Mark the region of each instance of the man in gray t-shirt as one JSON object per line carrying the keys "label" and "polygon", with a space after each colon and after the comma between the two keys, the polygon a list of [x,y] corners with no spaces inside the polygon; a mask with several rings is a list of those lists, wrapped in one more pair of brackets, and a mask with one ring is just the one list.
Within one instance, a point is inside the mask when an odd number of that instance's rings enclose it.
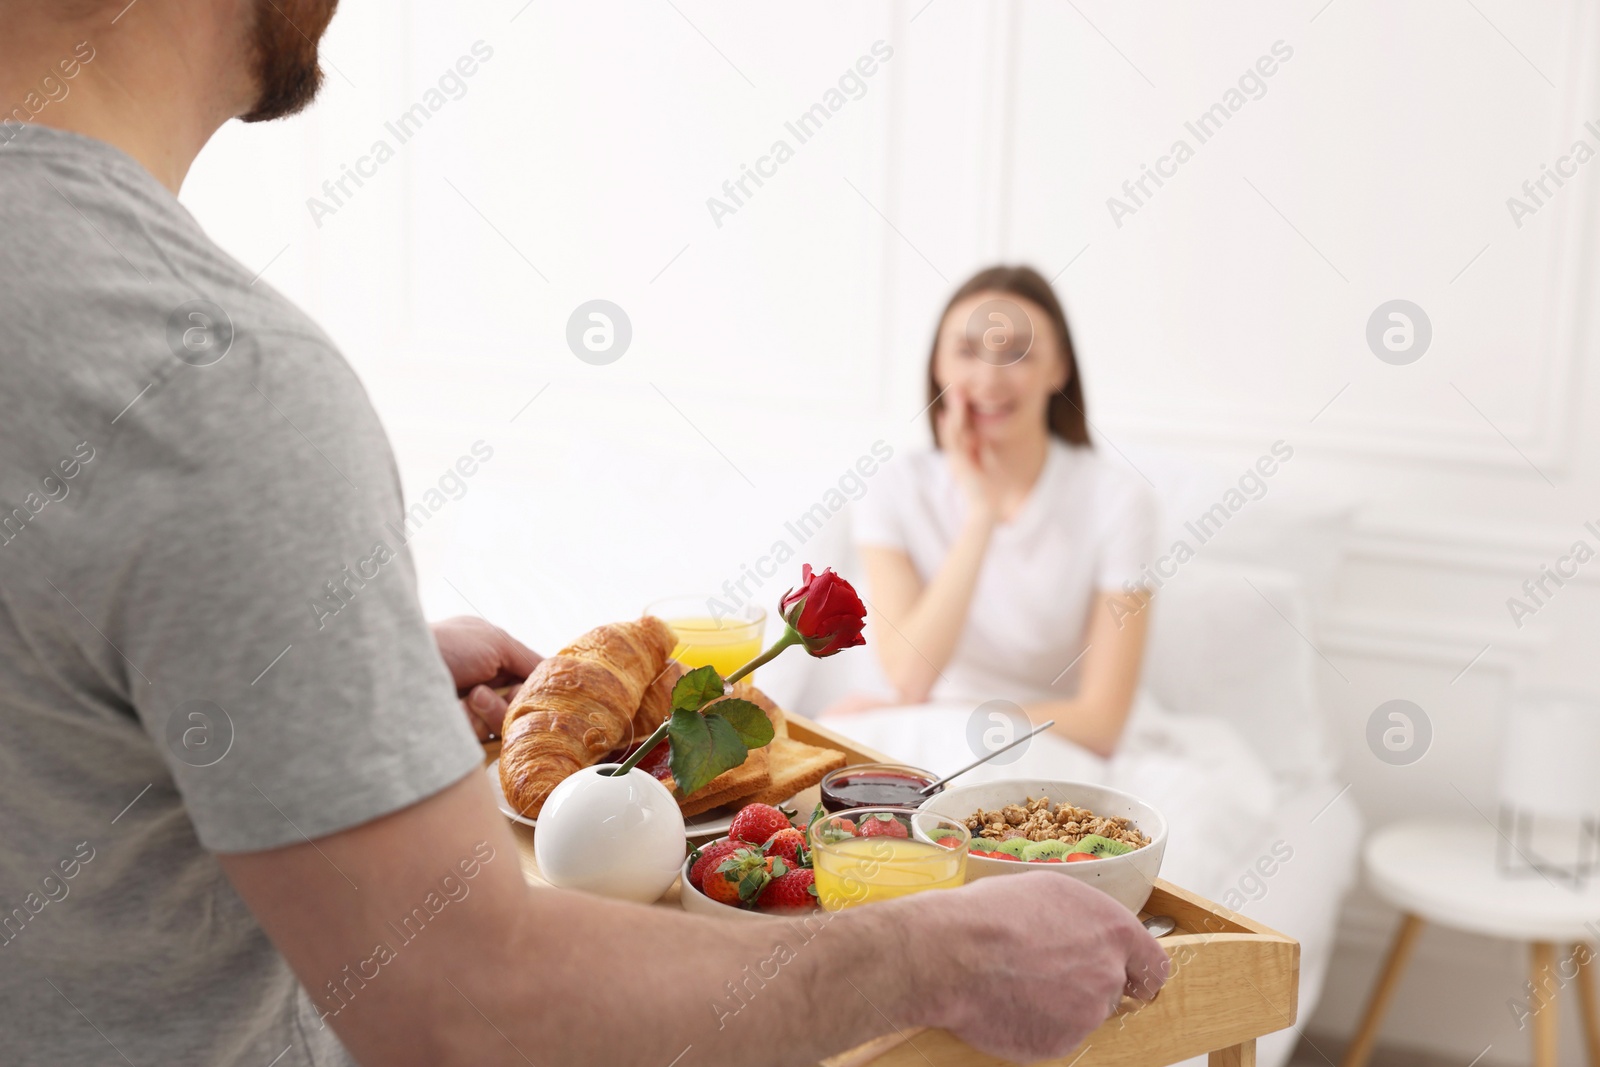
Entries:
{"label": "man in gray t-shirt", "polygon": [[[334,1040],[209,853],[273,849],[369,820],[437,792],[482,764],[482,755],[418,605],[397,476],[382,429],[349,367],[306,316],[219,251],[150,174],[112,146],[69,133],[27,125],[0,148],[0,322],[6,323],[0,427],[0,809],[9,815],[0,867],[0,984],[7,1011],[29,1020],[0,1041],[61,1062],[94,1062],[107,1044],[74,1013],[79,1007],[135,1062],[223,1062],[244,1032],[277,1048]],[[181,1002],[198,1019],[247,1019],[241,1034],[164,1019],[156,1045],[136,1036],[156,1008]],[[93,961],[75,975],[68,960]]]}
{"label": "man in gray t-shirt", "polygon": [[[473,729],[457,701],[529,671],[537,657],[486,625],[459,624],[434,633],[421,617],[394,459],[361,385],[319,328],[209,241],[173,196],[195,154],[224,118],[271,119],[303,107],[317,87],[316,40],[332,14],[332,0],[48,4],[0,0],[0,484],[0,1063],[242,1064],[257,1067],[366,1063],[806,1062],[894,1026],[949,1025],[988,1048],[1017,1056],[1065,1052],[1100,1019],[1126,981],[1147,994],[1159,985],[1165,957],[1125,911],[1070,879],[1027,875],[848,913],[782,961],[792,980],[763,983],[760,997],[729,1001],[729,985],[789,936],[763,924],[723,923],[525,886],[508,826],[494,809]],[[1039,939],[1074,951],[1032,953]]]}

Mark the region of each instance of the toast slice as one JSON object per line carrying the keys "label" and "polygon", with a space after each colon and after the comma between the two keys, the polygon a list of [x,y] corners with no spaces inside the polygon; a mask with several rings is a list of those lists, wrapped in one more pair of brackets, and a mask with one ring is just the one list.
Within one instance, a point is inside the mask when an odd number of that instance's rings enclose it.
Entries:
{"label": "toast slice", "polygon": [[848,758],[842,751],[809,745],[786,736],[769,743],[771,772],[769,785],[753,794],[743,798],[743,803],[762,803],[776,805],[787,800],[799,792],[817,784],[830,772],[846,765]]}

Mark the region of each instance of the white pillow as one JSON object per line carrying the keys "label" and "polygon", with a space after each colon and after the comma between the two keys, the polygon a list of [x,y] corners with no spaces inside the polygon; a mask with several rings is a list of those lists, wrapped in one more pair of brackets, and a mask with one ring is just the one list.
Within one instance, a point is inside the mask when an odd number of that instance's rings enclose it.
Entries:
{"label": "white pillow", "polygon": [[1335,760],[1315,694],[1315,651],[1306,641],[1315,639],[1301,580],[1287,571],[1197,559],[1187,564],[1155,594],[1144,682],[1159,702],[1178,715],[1201,714],[1217,716],[1236,726],[1279,781],[1291,785],[1331,774]]}

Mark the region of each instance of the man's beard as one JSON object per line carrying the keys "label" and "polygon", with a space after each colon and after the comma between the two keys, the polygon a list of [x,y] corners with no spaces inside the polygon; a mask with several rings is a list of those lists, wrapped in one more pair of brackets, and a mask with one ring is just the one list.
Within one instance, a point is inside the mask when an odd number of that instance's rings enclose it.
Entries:
{"label": "man's beard", "polygon": [[251,37],[253,48],[253,71],[259,94],[253,108],[241,117],[244,122],[269,121],[298,113],[313,101],[322,83],[322,72],[318,62],[318,43],[334,13],[338,0],[255,0],[255,14]]}

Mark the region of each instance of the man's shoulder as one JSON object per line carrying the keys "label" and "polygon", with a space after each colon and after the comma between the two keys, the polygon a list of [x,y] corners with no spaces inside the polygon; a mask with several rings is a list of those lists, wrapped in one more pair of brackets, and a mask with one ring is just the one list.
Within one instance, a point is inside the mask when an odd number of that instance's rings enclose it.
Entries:
{"label": "man's shoulder", "polygon": [[176,445],[187,439],[228,441],[231,421],[255,404],[297,424],[358,426],[372,421],[360,382],[326,335],[305,314],[217,245],[180,204],[132,159],[88,139],[41,129],[0,148],[0,259],[11,281],[0,292],[0,322],[7,349],[7,389],[0,393],[0,443],[25,466],[37,466],[68,445],[148,434]]}

